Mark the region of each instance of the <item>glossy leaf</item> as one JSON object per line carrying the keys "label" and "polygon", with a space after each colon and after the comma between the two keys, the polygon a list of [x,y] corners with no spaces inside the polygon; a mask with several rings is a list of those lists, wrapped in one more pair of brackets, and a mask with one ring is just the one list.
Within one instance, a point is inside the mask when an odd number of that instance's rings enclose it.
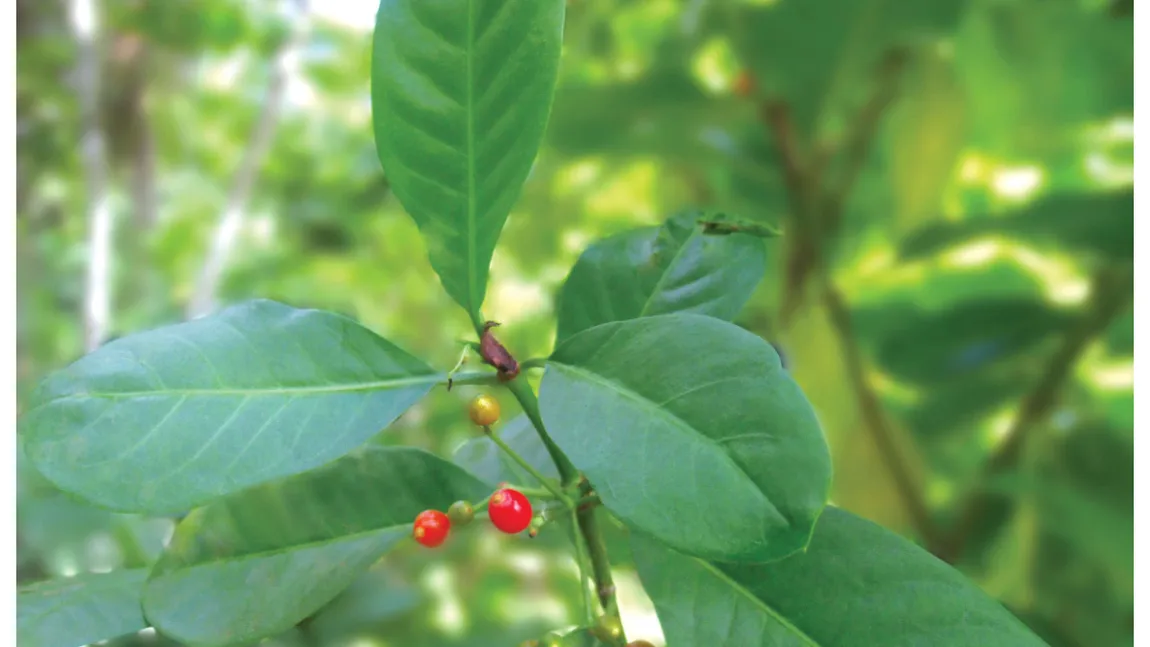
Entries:
{"label": "glossy leaf", "polygon": [[410,536],[415,515],[429,508],[444,510],[457,499],[479,499],[491,490],[456,466],[420,449],[395,447],[371,447],[312,472],[255,488],[193,511],[180,523],[169,547],[151,572],[145,589],[144,608],[147,617],[161,632],[192,645],[226,645],[253,641],[283,631],[327,604],[391,547]]}
{"label": "glossy leaf", "polygon": [[1045,644],[1007,611],[952,568],[915,545],[877,525],[830,506],[820,518],[807,551],[767,565],[726,565],[685,556],[643,537],[633,537],[633,547],[641,581],[653,601],[669,647],[707,645],[841,647],[969,647],[1040,647]]}
{"label": "glossy leaf", "polygon": [[608,238],[587,248],[575,264],[560,291],[557,301],[558,341],[599,324],[673,312],[692,312],[732,320],[750,298],[765,272],[766,258],[764,243],[755,237],[738,234],[718,236],[705,235],[697,221],[705,215],[700,212],[686,212],[668,219],[662,226],[637,229]]}
{"label": "glossy leaf", "polygon": [[960,221],[935,223],[913,232],[901,244],[901,257],[909,259],[929,255],[980,237],[999,236],[1029,242],[1048,243],[1109,258],[1133,258],[1133,191],[1128,189],[1097,193],[1057,194],[1046,196],[1008,214],[975,216]]}
{"label": "glossy leaf", "polygon": [[19,589],[17,597],[17,642],[22,647],[74,647],[112,638],[142,630],[147,627],[140,608],[140,591],[147,573],[145,569],[137,569],[98,574],[84,574],[76,577],[44,581]]}
{"label": "glossy leaf", "polygon": [[510,0],[498,3],[461,0],[382,0],[376,21],[372,65],[372,111],[378,154],[393,191],[424,234],[431,262],[448,294],[476,318],[484,300],[490,261],[504,223],[530,171],[547,122],[558,70],[565,4],[562,0]]}
{"label": "glossy leaf", "polygon": [[179,512],[246,487],[314,468],[349,452],[388,425],[430,390],[440,377],[420,361],[346,317],[314,310],[302,310],[262,299],[232,307],[212,316],[115,340],[44,381],[22,422],[27,454],[40,472],[62,489],[113,509],[159,513]]}
{"label": "glossy leaf", "polygon": [[[502,482],[535,485],[535,479],[489,439],[483,435],[467,441],[456,450],[453,456],[454,462],[487,484],[494,486]],[[521,414],[494,432],[514,450],[545,477],[559,479],[558,470],[538,434],[526,416]]]}
{"label": "glossy leaf", "polygon": [[1053,335],[1066,329],[1072,321],[1072,315],[1035,299],[1025,300],[983,299],[960,304],[949,310],[935,313],[921,313],[907,318],[881,338],[878,347],[878,358],[883,367],[899,378],[930,383],[938,382],[971,374],[982,368],[1021,354]]}
{"label": "glossy leaf", "polygon": [[776,559],[802,548],[827,497],[831,470],[828,450],[813,411],[802,392],[783,369],[771,344],[732,324],[696,314],[672,314],[605,324],[579,333],[560,345],[550,359],[540,389],[540,408],[547,430],[576,466],[586,474],[606,507],[632,528],[691,554],[727,561],[752,562]]}

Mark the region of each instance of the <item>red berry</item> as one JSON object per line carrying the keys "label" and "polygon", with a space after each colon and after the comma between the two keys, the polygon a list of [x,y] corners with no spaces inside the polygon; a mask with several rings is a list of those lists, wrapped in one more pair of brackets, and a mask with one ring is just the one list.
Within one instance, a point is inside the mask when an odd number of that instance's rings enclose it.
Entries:
{"label": "red berry", "polygon": [[419,514],[414,521],[413,535],[417,542],[428,547],[437,547],[444,542],[449,532],[451,523],[447,515],[437,510],[428,510]]}
{"label": "red berry", "polygon": [[488,514],[494,526],[505,533],[512,534],[519,533],[529,526],[533,516],[531,504],[524,494],[508,488],[499,490],[491,497],[488,507]]}

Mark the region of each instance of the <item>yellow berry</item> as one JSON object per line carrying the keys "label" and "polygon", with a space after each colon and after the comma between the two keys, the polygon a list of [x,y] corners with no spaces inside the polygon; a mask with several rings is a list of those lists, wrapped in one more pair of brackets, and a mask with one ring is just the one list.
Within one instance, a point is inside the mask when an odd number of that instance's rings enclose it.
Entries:
{"label": "yellow berry", "polygon": [[469,409],[470,418],[473,423],[479,426],[489,426],[497,422],[500,416],[500,406],[497,400],[489,395],[484,394],[476,397],[471,403]]}

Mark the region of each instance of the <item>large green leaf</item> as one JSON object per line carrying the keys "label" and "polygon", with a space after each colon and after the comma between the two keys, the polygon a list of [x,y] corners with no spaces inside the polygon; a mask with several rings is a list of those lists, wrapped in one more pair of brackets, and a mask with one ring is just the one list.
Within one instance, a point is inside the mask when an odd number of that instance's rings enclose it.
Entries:
{"label": "large green leaf", "polygon": [[295,309],[275,302],[259,300],[231,307],[214,316],[125,337],[103,347],[47,379],[37,391],[22,422],[27,454],[38,470],[60,488],[112,509],[158,513],[178,512],[253,485],[320,466],[352,450],[385,427],[430,390],[440,377],[423,363],[348,318],[320,311]]}
{"label": "large green leaf", "polygon": [[999,236],[1029,242],[1045,243],[1110,258],[1133,258],[1133,190],[1127,189],[1095,193],[1053,194],[1040,198],[1023,207],[1004,215],[975,215],[959,221],[934,223],[917,230],[905,238],[900,247],[900,255],[908,259],[929,255],[980,237]]}
{"label": "large green leaf", "polygon": [[530,170],[546,127],[558,70],[565,6],[564,0],[508,0],[500,2],[473,0],[382,0],[376,21],[372,65],[372,109],[378,154],[396,195],[426,238],[430,260],[449,295],[477,318],[485,295],[489,264],[500,232]]}
{"label": "large green leaf", "polygon": [[[454,453],[453,461],[486,483],[494,486],[502,482],[535,485],[535,479],[486,436],[478,436],[463,443]],[[521,414],[494,432],[506,443],[545,477],[559,479],[558,470],[546,447],[526,415]]]}
{"label": "large green leaf", "polygon": [[831,471],[827,446],[811,406],[781,365],[771,344],[732,324],[701,315],[682,313],[604,324],[575,335],[559,346],[551,357],[540,388],[540,409],[547,429],[574,464],[586,474],[608,508],[626,524],[687,553],[723,561],[755,562],[776,559],[802,548],[827,498]]}
{"label": "large green leaf", "polygon": [[750,298],[765,272],[766,254],[763,240],[740,234],[719,236],[705,235],[697,222],[704,214],[688,211],[668,219],[662,226],[636,229],[606,239],[587,248],[574,266],[560,291],[557,301],[559,342],[587,328],[605,323],[673,312],[694,312],[729,320],[735,317]]}
{"label": "large green leaf", "polygon": [[285,630],[330,602],[394,544],[410,536],[413,518],[423,509],[445,509],[458,499],[477,500],[491,490],[456,466],[420,449],[397,447],[371,447],[315,471],[252,489],[194,511],[180,523],[169,547],[154,568],[145,587],[144,608],[148,620],[166,634],[192,645],[226,645],[253,641]]}
{"label": "large green leaf", "polygon": [[688,557],[643,537],[633,536],[633,548],[641,581],[653,601],[669,647],[704,645],[843,647],[971,647],[1039,647],[1044,644],[1017,619],[952,568],[906,540],[877,525],[830,506],[820,518],[807,551],[775,563],[760,565],[721,564]]}
{"label": "large green leaf", "polygon": [[88,574],[70,578],[44,581],[19,589],[17,597],[17,643],[23,647],[74,647],[112,638],[141,630],[147,627],[140,609],[140,591],[147,574],[146,570],[138,569],[99,574]]}

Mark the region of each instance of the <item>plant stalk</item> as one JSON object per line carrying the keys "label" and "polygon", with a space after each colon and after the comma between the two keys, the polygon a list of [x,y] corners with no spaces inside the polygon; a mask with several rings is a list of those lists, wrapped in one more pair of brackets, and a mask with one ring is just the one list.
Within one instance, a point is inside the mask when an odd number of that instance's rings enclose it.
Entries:
{"label": "plant stalk", "polygon": [[537,470],[527,461],[509,446],[504,441],[491,431],[490,427],[485,425],[484,430],[486,434],[499,448],[516,462],[521,467],[542,484],[544,488],[559,500],[563,502],[566,507],[571,508],[574,506],[572,499]]}
{"label": "plant stalk", "polygon": [[[586,542],[586,551],[590,557],[592,575],[596,591],[605,613],[618,618],[618,607],[609,558],[592,507],[580,509],[572,504],[578,534],[574,537],[578,555],[583,553],[582,542]],[[517,399],[556,463],[565,486],[578,482],[582,477],[570,461],[554,443],[545,429],[539,412],[538,399],[524,379],[515,379],[506,384]],[[626,642],[625,637],[620,637],[620,645]],[[586,564],[580,563],[582,569]]]}
{"label": "plant stalk", "polygon": [[579,475],[578,471],[563,452],[557,446],[546,431],[539,410],[537,398],[529,385],[524,379],[520,378],[504,383],[518,401],[525,414],[532,423],[544,444],[550,456],[555,463],[559,471],[563,486],[567,487],[577,482]]}

